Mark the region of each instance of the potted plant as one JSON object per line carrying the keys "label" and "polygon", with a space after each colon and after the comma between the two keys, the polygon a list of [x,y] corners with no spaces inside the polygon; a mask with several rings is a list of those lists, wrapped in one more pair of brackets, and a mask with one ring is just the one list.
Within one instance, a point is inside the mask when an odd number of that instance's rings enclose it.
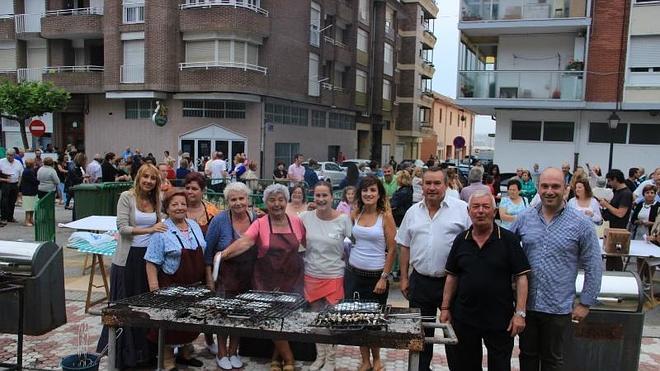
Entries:
{"label": "potted plant", "polygon": [[571,59],[567,65],[566,68],[567,71],[583,71],[584,67],[584,62]]}
{"label": "potted plant", "polygon": [[470,98],[474,96],[474,86],[472,85],[468,82],[464,82],[463,84],[462,82],[461,88],[462,96],[466,98]]}
{"label": "potted plant", "polygon": [[555,89],[552,94],[552,99],[560,99],[561,97],[561,93],[559,89]]}

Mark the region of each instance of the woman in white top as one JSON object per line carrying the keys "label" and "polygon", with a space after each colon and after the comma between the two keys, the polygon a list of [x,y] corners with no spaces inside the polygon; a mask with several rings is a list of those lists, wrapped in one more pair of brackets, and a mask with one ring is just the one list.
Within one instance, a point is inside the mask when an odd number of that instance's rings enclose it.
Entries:
{"label": "woman in white top", "polygon": [[422,190],[422,184],[423,168],[419,167],[415,167],[413,174],[412,182],[413,192],[413,204],[421,201],[423,197]]}
{"label": "woman in white top", "polygon": [[447,197],[452,197],[460,199],[460,193],[462,189],[462,184],[460,181],[457,170],[456,168],[447,169],[447,188],[445,193]]}
{"label": "woman in white top", "polygon": [[594,224],[598,225],[602,224],[603,220],[600,210],[599,202],[593,196],[592,190],[588,179],[581,179],[576,181],[574,185],[575,189],[575,196],[568,201],[568,206],[572,207],[583,212],[586,216],[590,218]]}
{"label": "woman in white top", "polygon": [[660,206],[660,202],[656,201],[657,188],[652,183],[643,187],[643,200],[633,205],[632,209],[629,229],[632,233],[631,238],[637,240],[643,240],[645,235],[648,235],[650,229],[653,225],[657,217]]}
{"label": "woman in white top", "polygon": [[[391,273],[395,257],[395,240],[396,228],[393,216],[387,205],[385,189],[380,180],[374,176],[370,175],[362,179],[358,189],[358,206],[353,215],[353,236],[355,243],[351,251],[344,278],[345,295],[352,298],[357,292],[362,300],[376,301],[383,305],[387,303],[389,283],[388,279]],[[364,371],[372,369],[376,371],[385,369],[380,359],[380,348],[372,347],[360,347],[362,361],[359,370]]]}
{"label": "woman in white top", "polygon": [[289,203],[287,205],[286,210],[286,214],[292,216],[299,216],[303,212],[308,210],[308,205],[306,201],[305,192],[303,186],[294,186],[291,190]]}
{"label": "woman in white top", "polygon": [[[304,291],[305,299],[311,304],[312,310],[318,311],[329,304],[333,305],[339,303],[344,297],[343,279],[345,264],[343,260],[344,244],[344,239],[351,236],[352,230],[352,225],[350,217],[332,208],[333,202],[332,186],[328,182],[322,181],[314,185],[314,200],[316,207],[315,211],[305,211],[300,216],[306,230],[306,248],[304,262]],[[310,370],[333,370],[335,366],[335,358],[336,350],[335,345],[317,344],[317,360],[310,366]]]}

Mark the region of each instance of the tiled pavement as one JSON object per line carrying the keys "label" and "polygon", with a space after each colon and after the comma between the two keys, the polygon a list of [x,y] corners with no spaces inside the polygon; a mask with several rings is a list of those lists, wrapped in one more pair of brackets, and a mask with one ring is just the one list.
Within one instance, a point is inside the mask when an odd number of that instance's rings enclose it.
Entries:
{"label": "tiled pavement", "polygon": [[[44,369],[58,369],[60,360],[63,356],[76,353],[78,339],[77,334],[78,324],[85,322],[89,325],[89,335],[90,341],[89,350],[93,350],[101,330],[100,316],[84,314],[84,302],[76,300],[81,295],[72,295],[68,292],[67,298],[75,300],[67,300],[67,311],[68,323],[45,335],[37,337],[26,337],[24,344],[24,365],[29,368]],[[645,337],[642,342],[639,370],[644,371],[658,370],[660,363],[660,338]],[[358,348],[349,346],[339,346],[337,357],[337,370],[354,370],[358,368],[360,358]],[[399,350],[382,349],[381,354],[387,370],[407,370],[408,352]],[[15,336],[2,334],[0,338],[0,361],[15,362],[16,343]],[[213,356],[204,349],[203,339],[201,335],[196,342],[197,357],[203,360],[205,364],[203,369],[216,370]],[[252,359],[245,357],[245,370],[268,370],[268,359]],[[433,370],[448,370],[443,348],[436,345]],[[514,351],[513,370],[518,370],[517,345]],[[297,370],[306,370],[310,364],[299,362]],[[101,369],[105,368],[105,361],[101,364]]]}

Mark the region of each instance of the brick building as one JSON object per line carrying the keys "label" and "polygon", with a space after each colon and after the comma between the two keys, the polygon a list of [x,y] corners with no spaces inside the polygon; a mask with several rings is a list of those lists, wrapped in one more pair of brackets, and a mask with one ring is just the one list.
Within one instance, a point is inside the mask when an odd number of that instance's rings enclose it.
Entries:
{"label": "brick building", "polygon": [[[438,10],[433,0],[110,0],[17,0],[0,2],[0,79],[51,81],[71,92],[73,99],[65,111],[45,115],[48,135],[33,142],[42,146],[52,140],[57,147],[72,143],[90,152],[122,151],[127,145],[160,156],[163,150],[190,152],[196,159],[218,150],[230,154],[245,152],[268,175],[278,159],[288,163],[296,152],[321,160],[335,159],[340,151],[348,157],[382,159],[394,155],[399,159],[418,157],[423,123],[428,120],[432,99],[429,95],[433,67],[431,55],[435,41],[431,24]],[[160,128],[149,120],[158,101],[168,109],[168,123]],[[20,143],[17,123],[3,122],[4,139],[8,145]]]}
{"label": "brick building", "polygon": [[[573,165],[598,164],[604,169],[608,168],[610,140],[615,143],[612,167],[625,170],[633,166],[656,168],[660,155],[660,35],[660,2],[644,0],[461,0],[459,65],[457,90],[458,104],[484,115],[493,115],[496,119],[495,160],[503,171],[512,171],[521,166],[529,168],[536,162],[543,166],[557,166],[565,161]],[[620,119],[615,131],[609,128],[608,122],[614,112]]]}

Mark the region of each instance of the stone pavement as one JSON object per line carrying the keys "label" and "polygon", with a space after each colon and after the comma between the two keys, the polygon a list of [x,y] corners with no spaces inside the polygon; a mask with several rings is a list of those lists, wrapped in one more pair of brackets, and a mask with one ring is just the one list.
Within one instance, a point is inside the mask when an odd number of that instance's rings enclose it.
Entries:
{"label": "stone pavement", "polygon": [[[36,369],[58,369],[60,360],[64,356],[77,353],[78,327],[80,323],[88,323],[90,343],[88,349],[93,351],[101,329],[100,316],[84,313],[84,300],[88,279],[87,275],[81,275],[81,271],[84,254],[65,248],[65,276],[67,312],[68,323],[40,337],[25,337],[23,357],[25,367]],[[642,342],[639,370],[643,371],[660,369],[660,309],[656,308],[647,311]],[[359,348],[350,346],[338,346],[337,370],[356,370],[360,363]],[[387,370],[407,370],[408,351],[386,349],[382,349],[381,354]],[[33,229],[13,223],[0,229],[0,240],[19,240],[31,241],[35,238]],[[14,335],[0,334],[0,362],[15,362],[16,340]],[[213,357],[204,347],[203,337],[199,336],[195,344],[198,358],[204,361],[204,369],[217,370]],[[434,349],[433,370],[448,370],[443,347],[436,345]],[[244,370],[269,370],[269,359],[251,359],[246,357]],[[398,285],[394,284],[391,289],[389,302],[396,306],[407,306],[398,289]],[[56,217],[58,223],[70,222],[71,212],[57,206]],[[71,232],[58,227],[57,242],[61,244],[66,241]],[[512,363],[513,369],[518,370],[517,338]],[[308,370],[309,363],[298,362],[297,370]],[[24,212],[18,207],[15,216],[17,220],[22,220]],[[104,370],[105,360],[100,367]],[[97,289],[95,295],[100,294]]]}

